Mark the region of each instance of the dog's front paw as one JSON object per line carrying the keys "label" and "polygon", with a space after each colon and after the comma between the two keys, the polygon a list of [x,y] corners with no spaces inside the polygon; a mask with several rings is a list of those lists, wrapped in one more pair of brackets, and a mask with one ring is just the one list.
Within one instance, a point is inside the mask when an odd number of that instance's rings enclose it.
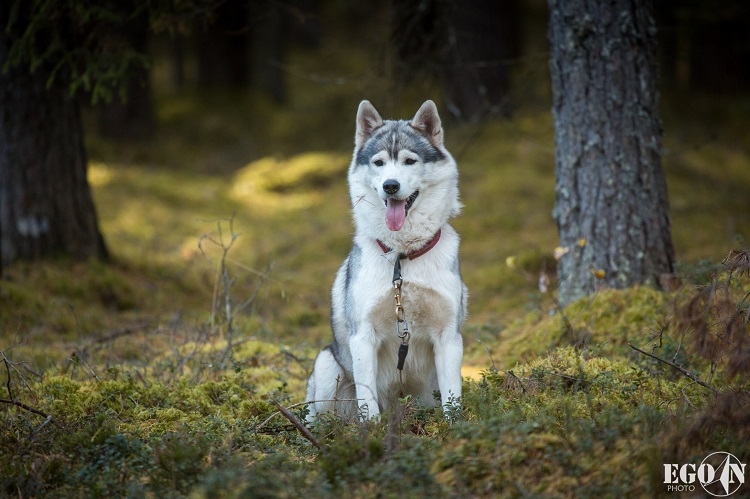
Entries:
{"label": "dog's front paw", "polygon": [[372,399],[372,401],[363,403],[359,407],[359,413],[360,421],[380,421],[380,413],[378,405],[376,401]]}

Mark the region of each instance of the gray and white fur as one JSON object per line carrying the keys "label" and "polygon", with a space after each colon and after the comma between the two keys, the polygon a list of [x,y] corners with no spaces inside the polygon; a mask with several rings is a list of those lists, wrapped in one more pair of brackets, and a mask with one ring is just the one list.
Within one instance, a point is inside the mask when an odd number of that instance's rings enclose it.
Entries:
{"label": "gray and white fur", "polygon": [[[310,422],[320,413],[331,411],[346,419],[375,418],[397,404],[399,396],[412,395],[428,406],[442,404],[446,413],[461,402],[461,367],[463,347],[461,330],[466,314],[468,293],[460,275],[458,255],[459,237],[447,221],[460,213],[457,164],[444,146],[441,122],[435,104],[429,100],[421,106],[412,120],[384,120],[368,100],[360,104],[356,119],[355,149],[347,175],[356,231],[351,252],[337,273],[332,290],[331,320],[334,340],[319,353],[307,386]],[[399,256],[412,254],[427,246],[439,231],[439,239],[431,249],[418,257],[402,259],[402,301],[411,338],[401,377],[396,367],[400,340],[397,335],[393,283],[394,263]],[[439,391],[441,401],[434,396]]]}

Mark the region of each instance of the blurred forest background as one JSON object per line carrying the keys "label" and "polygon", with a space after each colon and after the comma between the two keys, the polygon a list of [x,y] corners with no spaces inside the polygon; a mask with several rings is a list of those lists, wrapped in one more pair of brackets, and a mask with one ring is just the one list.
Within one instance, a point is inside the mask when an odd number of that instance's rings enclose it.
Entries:
{"label": "blurred forest background", "polygon": [[[729,250],[748,248],[750,211],[750,5],[744,0],[656,0],[663,135],[662,163],[667,177],[673,238],[677,262],[676,283],[665,293],[638,287],[620,292],[603,289],[564,312],[555,298],[555,251],[560,242],[551,213],[555,202],[554,129],[545,0],[105,2],[108,9],[88,11],[92,3],[51,1],[37,4],[70,8],[88,30],[92,19],[106,19],[85,41],[98,55],[121,54],[123,64],[96,84],[80,73],[75,101],[82,106],[88,181],[105,247],[104,258],[77,258],[55,255],[3,263],[0,282],[0,496],[189,494],[198,482],[209,491],[243,490],[248,482],[281,497],[306,489],[311,495],[337,495],[337,484],[350,485],[353,496],[376,496],[372,482],[393,494],[489,496],[507,486],[511,497],[537,492],[570,496],[587,489],[592,496],[635,496],[662,490],[663,463],[701,459],[710,447],[733,451],[747,462],[747,385],[741,385],[741,405],[721,402],[717,390],[738,388],[733,377],[741,369],[722,374],[727,345],[687,355],[682,340],[704,325],[704,332],[749,315],[744,266],[727,280],[726,307],[706,307],[714,321],[690,322],[679,313],[706,284],[715,291]],[[410,412],[404,428],[321,428],[350,447],[330,447],[320,453],[278,417],[276,402],[295,405],[305,397],[303,388],[315,354],[330,336],[329,291],[338,266],[351,248],[350,206],[345,180],[353,145],[355,113],[361,99],[369,99],[385,118],[410,118],[425,99],[435,99],[444,125],[447,148],[457,157],[464,210],[453,224],[461,235],[462,273],[470,291],[470,314],[464,330],[467,420],[475,426],[448,427],[439,415]],[[690,368],[709,388],[630,349],[627,344],[663,346],[663,357]],[[426,480],[388,489],[408,475]],[[689,445],[673,429],[696,432]],[[280,468],[288,483],[270,483]],[[326,475],[330,489],[311,481]]]}
{"label": "blurred forest background", "polygon": [[[354,111],[360,99],[370,99],[385,117],[409,117],[425,98],[436,99],[445,123],[448,146],[460,162],[465,213],[455,222],[464,238],[465,273],[472,292],[472,322],[502,327],[506,312],[529,307],[524,285],[505,265],[507,257],[519,258],[534,274],[543,268],[554,274],[553,248],[558,244],[551,212],[554,202],[554,153],[548,61],[547,4],[542,1],[473,2],[470,9],[458,2],[321,2],[220,2],[175,30],[155,34],[145,24],[128,26],[118,35],[149,56],[150,64],[131,76],[126,89],[127,102],[96,106],[86,114],[92,181],[105,237],[115,254],[138,251],[136,259],[175,265],[177,252],[182,260],[199,254],[195,240],[205,229],[195,221],[234,217],[237,232],[242,234],[234,256],[257,272],[273,264],[273,280],[304,295],[274,303],[281,291],[266,283],[271,315],[314,327],[317,339],[327,327],[327,281],[319,277],[331,275],[350,244],[344,176],[352,144]],[[703,259],[718,260],[749,237],[744,217],[750,202],[747,179],[750,70],[750,9],[741,1],[727,2],[656,2],[664,131],[663,165],[667,173],[677,262],[693,265]],[[160,214],[152,204],[166,205],[194,189],[188,211]],[[121,192],[124,178],[148,185]],[[113,195],[134,196],[112,206]],[[309,273],[310,262],[317,262],[318,271]],[[173,181],[176,174],[192,187]]]}
{"label": "blurred forest background", "polygon": [[[318,346],[329,340],[329,289],[334,274],[349,249],[352,230],[345,176],[353,141],[354,117],[359,100],[370,99],[385,117],[410,117],[425,98],[435,99],[444,121],[447,145],[459,162],[464,213],[454,222],[462,237],[463,272],[471,293],[470,318],[466,328],[467,364],[483,366],[491,360],[481,341],[500,341],[495,356],[507,355],[502,331],[531,312],[542,317],[555,305],[537,286],[542,273],[555,283],[554,248],[559,244],[554,219],[554,130],[551,113],[547,3],[541,0],[479,1],[466,4],[451,0],[408,2],[354,2],[315,0],[280,2],[229,0],[163,4],[118,4],[88,17],[76,18],[75,2],[50,12],[71,17],[73,28],[86,27],[83,46],[96,56],[118,55],[129,62],[94,83],[81,74],[77,94],[83,112],[89,178],[99,223],[111,263],[52,261],[45,265],[21,262],[4,270],[2,320],[8,341],[16,334],[28,346],[111,337],[155,341],[149,330],[205,323],[208,312],[211,330],[223,338],[228,323],[250,337]],[[677,1],[656,1],[664,133],[663,163],[668,179],[673,235],[679,272],[721,260],[729,250],[748,244],[750,198],[750,9],[745,2]],[[221,304],[242,304],[242,313],[221,313]],[[111,354],[141,348],[138,341],[112,349]],[[36,351],[39,362],[50,362],[46,351]],[[518,359],[514,354],[501,362],[509,366]]]}

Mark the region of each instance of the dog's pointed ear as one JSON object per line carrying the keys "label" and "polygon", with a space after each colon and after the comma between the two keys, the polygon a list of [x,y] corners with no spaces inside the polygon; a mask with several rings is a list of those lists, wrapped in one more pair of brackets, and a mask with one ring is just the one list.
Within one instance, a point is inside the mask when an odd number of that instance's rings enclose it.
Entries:
{"label": "dog's pointed ear", "polygon": [[424,134],[432,144],[439,147],[443,145],[443,131],[440,118],[435,103],[431,100],[427,100],[422,105],[417,112],[410,125]]}
{"label": "dog's pointed ear", "polygon": [[378,128],[384,124],[383,120],[380,115],[371,103],[364,99],[359,106],[356,119],[355,147],[359,149],[372,134],[374,130]]}

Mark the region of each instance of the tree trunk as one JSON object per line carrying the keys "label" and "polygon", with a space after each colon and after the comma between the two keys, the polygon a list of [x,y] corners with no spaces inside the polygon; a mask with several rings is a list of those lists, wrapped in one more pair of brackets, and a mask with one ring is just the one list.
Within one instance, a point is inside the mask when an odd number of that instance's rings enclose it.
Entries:
{"label": "tree trunk", "polygon": [[112,140],[127,141],[131,140],[142,141],[152,139],[156,130],[155,107],[150,81],[150,76],[148,68],[139,68],[130,75],[125,83],[125,93],[124,98],[118,92],[113,95],[112,101],[98,105],[99,125],[99,130],[102,136]]}
{"label": "tree trunk", "polygon": [[198,66],[198,84],[203,88],[223,88],[229,87],[242,88],[249,82],[250,70],[247,62],[249,48],[248,17],[248,9],[251,4],[240,0],[228,0],[219,4],[214,12],[216,17],[211,23],[199,22],[202,26],[196,31],[196,51]]}
{"label": "tree trunk", "polygon": [[[86,176],[87,163],[79,105],[65,89],[58,86],[46,87],[46,76],[40,71],[31,74],[27,68],[12,68],[6,72],[0,71],[0,269],[18,259],[32,259],[59,254],[79,258],[107,258],[107,250],[98,228],[95,210]],[[0,33],[0,68],[4,65],[7,55],[7,40]]]}
{"label": "tree trunk", "polygon": [[520,36],[518,28],[520,15],[520,2],[516,0],[474,0],[467,2],[460,0],[451,0],[446,3],[448,32],[446,38],[445,66],[442,75],[448,110],[461,121],[475,122],[491,117],[511,115],[509,61],[520,53]]}
{"label": "tree trunk", "polygon": [[[115,91],[112,101],[104,103],[98,105],[99,123],[99,130],[104,137],[117,140],[146,140],[152,138],[156,127],[155,118],[155,107],[150,79],[150,71],[147,66],[141,65],[134,68],[125,75],[124,96]],[[136,17],[129,17],[126,22],[110,32],[110,36],[123,45],[130,48],[138,53],[144,54],[148,52],[149,32],[149,18],[143,13]]]}
{"label": "tree trunk", "polygon": [[288,34],[286,27],[288,23],[281,4],[273,2],[264,2],[253,5],[251,11],[251,36],[250,41],[252,50],[250,52],[251,82],[257,88],[261,90],[277,104],[285,104],[287,100],[287,94],[285,82],[285,73],[282,67],[285,59],[286,46]]}
{"label": "tree trunk", "polygon": [[509,61],[520,54],[520,32],[521,2],[517,0],[426,0],[418,2],[391,0],[391,40],[397,65],[395,73],[399,84],[403,84],[422,72],[440,77],[448,110],[458,121],[475,122],[499,116],[504,117],[511,114]]}
{"label": "tree trunk", "polygon": [[682,0],[659,0],[656,4],[656,19],[664,28],[659,35],[663,70],[661,78],[667,77],[683,90],[716,92],[724,94],[738,93],[745,94],[750,83],[750,5],[746,0],[726,0],[719,2],[708,0],[686,2]]}
{"label": "tree trunk", "polygon": [[661,130],[658,108],[656,33],[652,2],[636,0],[610,0],[603,2],[580,0],[549,0],[550,13],[549,34],[551,49],[550,67],[554,100],[553,107],[556,135],[556,205],[554,210],[564,255],[560,258],[558,268],[560,302],[567,304],[592,292],[599,286],[622,288],[641,283],[658,285],[661,274],[673,272],[673,258],[666,184],[660,156]]}

